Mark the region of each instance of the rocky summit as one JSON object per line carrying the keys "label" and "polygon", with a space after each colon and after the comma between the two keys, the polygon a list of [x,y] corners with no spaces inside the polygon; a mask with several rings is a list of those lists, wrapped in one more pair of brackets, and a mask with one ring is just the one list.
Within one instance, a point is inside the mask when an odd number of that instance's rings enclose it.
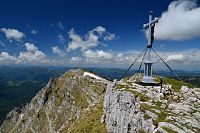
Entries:
{"label": "rocky summit", "polygon": [[[137,74],[131,77],[127,77],[118,81],[114,81],[112,82],[84,69],[78,69],[74,70],[70,70],[60,77],[55,79],[51,79],[48,83],[30,102],[30,103],[23,107],[13,109],[7,116],[0,128],[0,133],[200,133],[200,88],[196,88],[189,84],[168,78],[164,78],[164,84],[162,88],[159,86],[143,86],[138,83],[142,76],[141,74]],[[157,80],[158,76],[154,78]]]}

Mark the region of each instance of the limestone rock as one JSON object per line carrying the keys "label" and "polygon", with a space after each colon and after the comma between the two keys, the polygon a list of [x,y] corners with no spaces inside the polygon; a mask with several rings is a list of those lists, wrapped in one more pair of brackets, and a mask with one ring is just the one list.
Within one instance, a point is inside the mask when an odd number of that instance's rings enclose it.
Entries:
{"label": "limestone rock", "polygon": [[106,125],[108,132],[117,133],[136,133],[140,132],[157,133],[157,132],[166,133],[176,132],[181,133],[196,133],[200,132],[200,123],[199,118],[200,102],[197,96],[200,97],[200,92],[198,88],[193,88],[192,91],[186,86],[181,86],[179,91],[173,89],[173,84],[164,84],[162,89],[162,93],[160,93],[160,87],[152,86],[142,86],[137,84],[138,78],[141,76],[137,74],[135,78],[134,76],[129,79],[126,78],[121,80],[114,85],[114,83],[107,86],[107,88],[104,100],[104,112],[106,116]]}

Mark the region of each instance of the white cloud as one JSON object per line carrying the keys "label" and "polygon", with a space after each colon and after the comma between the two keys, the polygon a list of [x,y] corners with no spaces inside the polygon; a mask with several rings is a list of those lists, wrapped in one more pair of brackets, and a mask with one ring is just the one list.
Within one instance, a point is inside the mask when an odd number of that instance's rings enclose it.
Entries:
{"label": "white cloud", "polygon": [[5,28],[1,28],[0,31],[1,29],[1,33],[2,31],[5,35],[7,39],[12,40],[19,41],[26,36],[25,35],[25,34],[15,29]]}
{"label": "white cloud", "polygon": [[108,41],[112,40],[116,37],[115,34],[112,34],[108,32],[105,28],[101,26],[97,26],[97,27],[90,31],[90,32],[88,33],[93,34],[97,33],[101,38],[102,36],[104,40],[108,40]]}
{"label": "white cloud", "polygon": [[80,62],[82,59],[79,57],[71,57],[70,62]]}
{"label": "white cloud", "polygon": [[44,63],[48,62],[48,59],[47,59],[45,54],[37,48],[34,44],[28,43],[26,43],[25,46],[27,51],[25,52],[20,52],[19,56],[18,57],[18,63]]}
{"label": "white cloud", "polygon": [[69,34],[69,38],[73,40],[72,41],[68,43],[68,47],[67,50],[68,52],[71,51],[75,50],[79,48],[83,51],[84,51],[92,47],[94,47],[98,45],[99,44],[98,39],[99,37],[95,35],[91,34],[88,34],[86,39],[85,40],[80,36],[75,33],[74,29],[71,29],[68,34]]}
{"label": "white cloud", "polygon": [[110,33],[104,37],[104,40],[109,40],[109,41],[114,39],[116,36],[115,34],[110,34]]}
{"label": "white cloud", "polygon": [[[117,52],[117,51],[110,53],[112,52],[107,52],[100,50],[86,50],[83,54],[83,55],[86,59],[86,61],[89,60],[91,64],[92,63],[106,65],[104,66],[108,65],[116,67],[116,66],[121,67],[129,67],[129,65],[135,61],[136,57],[141,53],[139,52],[134,50],[130,52],[131,51],[125,51]],[[162,58],[165,61],[173,68],[173,65],[178,66],[181,68],[192,66],[193,67],[197,66],[200,64],[200,60],[199,56],[200,54],[200,50],[196,49],[192,50],[182,51],[174,51],[158,52],[158,53]],[[157,55],[152,52],[151,54],[153,62],[154,62],[154,67],[160,68],[158,67],[162,66],[163,68],[163,64],[162,62]],[[134,67],[136,70],[142,59],[142,57],[138,59],[138,60],[133,67]]]}
{"label": "white cloud", "polygon": [[125,58],[123,54],[121,53],[117,54],[115,57],[115,61],[117,62],[121,62],[125,61]]}
{"label": "white cloud", "polygon": [[0,61],[2,64],[6,64],[15,63],[17,60],[18,59],[14,56],[9,55],[7,52],[1,52],[0,55]]}
{"label": "white cloud", "polygon": [[26,43],[24,44],[27,50],[27,51],[31,52],[39,49],[33,44],[29,43]]}
{"label": "white cloud", "polygon": [[52,49],[53,53],[57,54],[62,57],[66,56],[65,55],[65,54],[59,47],[55,46],[56,47],[52,47]]}
{"label": "white cloud", "polygon": [[181,54],[176,54],[174,55],[169,55],[165,61],[167,62],[172,61],[182,61],[183,59],[183,55]]}
{"label": "white cloud", "polygon": [[159,40],[180,40],[189,39],[197,37],[200,37],[200,7],[197,7],[196,0],[177,0],[179,1],[174,1],[168,6],[168,10],[164,12],[160,18],[158,23],[156,24],[155,31],[155,38]]}
{"label": "white cloud", "polygon": [[30,31],[31,34],[37,34],[38,32],[37,31],[33,29],[33,30]]}
{"label": "white cloud", "polygon": [[61,44],[62,42],[62,45],[65,41],[65,39],[63,35],[61,34],[60,34],[57,36]]}
{"label": "white cloud", "polygon": [[[172,52],[174,51],[158,52],[158,53],[163,59],[164,60],[169,63],[174,65],[179,64],[179,65],[182,64],[182,67],[189,66],[195,66],[199,64],[200,64],[200,60],[199,56],[200,54],[200,50],[198,49],[190,49],[192,50],[180,51],[177,52],[177,51]],[[163,62],[154,54],[152,54],[154,61],[154,62],[159,63]]]}
{"label": "white cloud", "polygon": [[94,61],[103,60],[111,60],[113,58],[113,54],[108,52],[106,52],[102,50],[98,50],[94,51],[90,50],[86,50],[83,54],[86,59],[89,60],[96,60]]}
{"label": "white cloud", "polygon": [[99,45],[100,44],[101,44],[100,40],[101,38],[105,40],[110,40],[114,39],[115,35],[113,34],[109,34],[111,33],[107,32],[105,28],[100,26],[97,26],[97,27],[90,31],[83,37],[75,33],[74,29],[73,28],[68,32],[69,36],[69,37],[71,40],[68,44],[67,52],[68,50],[68,52],[79,49],[82,51],[84,51],[95,47]]}
{"label": "white cloud", "polygon": [[25,43],[24,45],[26,49],[26,51],[22,52],[20,52],[18,56],[12,56],[8,54],[10,53],[5,52],[1,52],[0,55],[0,62],[4,64],[8,64],[12,63],[19,64],[32,64],[43,63],[47,63],[51,60],[49,59],[48,59],[46,55],[41,51],[33,44],[29,43]]}
{"label": "white cloud", "polygon": [[106,33],[106,29],[105,28],[101,26],[98,26],[91,31],[95,31],[102,35],[105,31]]}

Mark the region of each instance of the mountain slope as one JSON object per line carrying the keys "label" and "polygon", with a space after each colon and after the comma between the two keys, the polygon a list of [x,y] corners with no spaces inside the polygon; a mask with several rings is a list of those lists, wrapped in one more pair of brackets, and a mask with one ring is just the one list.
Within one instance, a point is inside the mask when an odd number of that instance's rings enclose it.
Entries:
{"label": "mountain slope", "polygon": [[49,67],[29,66],[4,66],[0,65],[0,125],[1,125],[6,117],[6,114],[12,109],[16,106],[25,105],[30,102],[30,101],[37,93],[43,87],[47,84],[50,78],[58,77],[63,74],[64,74],[66,70],[69,70],[69,68],[61,68],[53,67],[49,68]]}
{"label": "mountain slope", "polygon": [[[79,122],[83,116],[83,115],[87,115],[88,111],[92,110],[93,107],[100,102],[105,91],[108,81],[102,78],[101,80],[88,76],[84,76],[85,71],[82,69],[77,69],[75,70],[71,70],[60,77],[56,79],[51,79],[47,85],[47,86],[42,89],[31,101],[31,102],[21,109],[16,108],[8,114],[6,119],[1,127],[1,131],[6,133],[11,132],[61,132],[67,131],[73,129],[73,124]],[[105,127],[101,124],[102,128]],[[100,111],[103,113],[103,110]]]}
{"label": "mountain slope", "polygon": [[93,73],[80,69],[72,70],[67,72],[62,76],[56,79],[51,79],[47,85],[33,98],[29,104],[22,108],[16,108],[10,112],[1,127],[0,132],[5,133],[11,132],[12,133],[30,133],[35,132],[46,133],[44,132],[53,133],[57,132],[60,133],[104,133],[108,132],[113,133],[195,133],[199,133],[200,131],[199,124],[200,126],[200,88],[193,88],[192,85],[172,79],[164,78],[164,84],[162,90],[160,86],[143,86],[138,83],[142,76],[141,74],[137,74],[131,77],[127,77],[118,81],[111,82]]}

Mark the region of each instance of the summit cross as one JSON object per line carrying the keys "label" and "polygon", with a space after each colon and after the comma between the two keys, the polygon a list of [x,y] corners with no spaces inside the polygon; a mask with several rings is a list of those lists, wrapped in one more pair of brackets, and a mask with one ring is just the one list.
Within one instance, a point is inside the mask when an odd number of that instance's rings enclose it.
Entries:
{"label": "summit cross", "polygon": [[143,28],[148,29],[147,33],[148,31],[147,35],[148,39],[148,43],[147,48],[152,48],[152,46],[154,39],[154,31],[155,23],[159,22],[158,21],[158,18],[154,18],[154,20],[152,20],[152,13],[154,12],[150,11],[149,16],[149,23],[143,25]]}

